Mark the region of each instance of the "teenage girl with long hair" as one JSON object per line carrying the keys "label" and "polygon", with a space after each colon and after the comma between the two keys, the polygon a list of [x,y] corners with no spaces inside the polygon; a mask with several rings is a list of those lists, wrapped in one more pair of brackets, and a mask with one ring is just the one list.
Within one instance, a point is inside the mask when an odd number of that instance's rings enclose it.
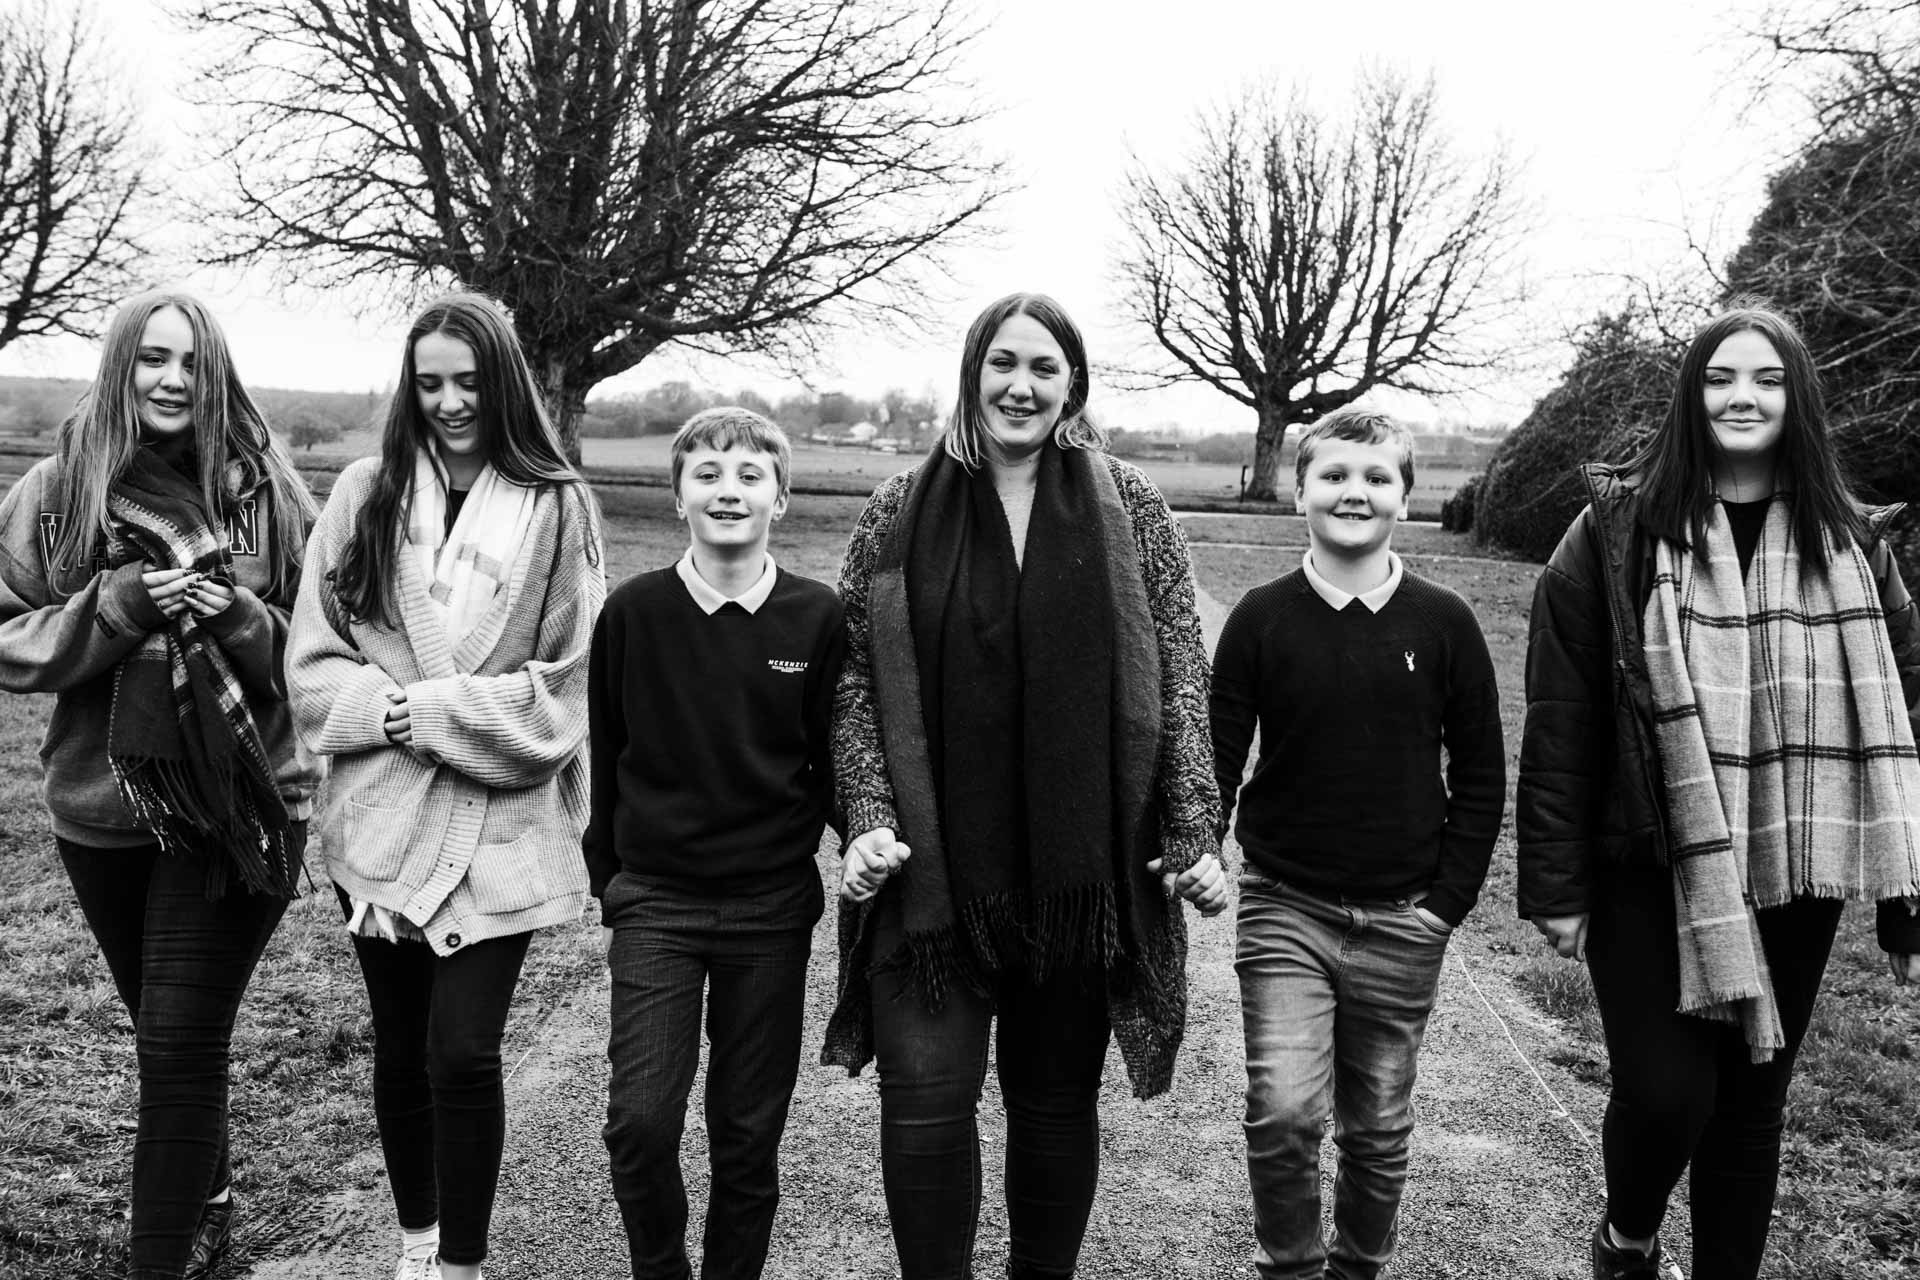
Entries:
{"label": "teenage girl with long hair", "polygon": [[237,374],[218,323],[194,298],[155,291],[128,300],[108,325],[97,375],[57,435],[55,454],[32,467],[0,505],[0,689],[57,695],[41,753],[55,845],[134,1025],[141,1091],[133,1161],[129,1278],[206,1277],[226,1254],[233,1226],[227,1109],[229,1038],[250,976],[294,889],[318,765],[294,740],[280,666],[313,500]]}
{"label": "teenage girl with long hair", "polygon": [[1896,982],[1920,979],[1920,769],[1914,743],[1920,716],[1920,621],[1883,534],[1896,510],[1857,504],[1830,444],[1817,371],[1801,337],[1784,317],[1760,305],[1737,305],[1700,328],[1683,357],[1669,411],[1643,451],[1623,468],[1588,467],[1592,499],[1553,554],[1534,595],[1518,803],[1520,906],[1561,956],[1586,959],[1603,1020],[1613,1081],[1602,1135],[1608,1205],[1589,1245],[1594,1277],[1665,1277],[1671,1272],[1656,1237],[1673,1187],[1690,1164],[1693,1280],[1752,1280],[1759,1272],[1777,1186],[1784,1100],[1846,898],[1879,902],[1879,939]]}
{"label": "teenage girl with long hair", "polygon": [[374,1105],[402,1232],[398,1280],[477,1278],[483,1260],[505,1132],[500,1047],[506,1016],[532,931],[578,918],[589,896],[579,845],[588,814],[585,741],[588,647],[605,589],[595,503],[565,457],[508,317],[490,298],[459,292],[431,302],[410,328],[378,459],[361,459],[343,471],[315,528],[289,649],[288,674],[299,732],[334,768],[318,827],[368,990],[375,1032]]}

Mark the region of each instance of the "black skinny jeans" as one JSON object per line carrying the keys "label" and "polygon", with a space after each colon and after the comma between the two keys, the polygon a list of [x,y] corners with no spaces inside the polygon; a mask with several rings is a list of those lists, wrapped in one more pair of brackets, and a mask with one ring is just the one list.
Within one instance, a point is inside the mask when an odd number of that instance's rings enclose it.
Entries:
{"label": "black skinny jeans", "polygon": [[[439,1257],[458,1266],[484,1262],[492,1208],[504,1149],[505,1109],[501,1046],[508,1010],[532,935],[520,934],[470,944],[442,958],[423,942],[352,938],[368,992],[375,1039],[373,1089],[375,1113],[400,1226],[415,1231],[440,1223]],[[336,887],[343,909],[350,913],[350,899]]]}
{"label": "black skinny jeans", "polygon": [[[250,977],[287,904],[283,899],[249,892],[235,879],[220,899],[206,899],[204,859],[163,854],[157,845],[98,849],[56,838],[56,849],[134,1025],[140,1094],[132,1173],[129,1280],[176,1280],[185,1268],[204,1203],[228,1185],[228,1073],[232,1030]],[[304,844],[305,824],[296,822],[291,837],[296,851]]]}
{"label": "black skinny jeans", "polygon": [[[872,974],[873,1020],[881,1099],[883,1183],[903,1280],[969,1280],[982,1192],[976,1111],[984,1082],[990,1026],[998,1015],[994,1060],[1007,1116],[1005,1188],[1010,1236],[1008,1275],[1019,1280],[1072,1277],[1097,1187],[1099,1151],[1098,1096],[1110,1032],[1103,973],[1081,970],[1057,973],[1038,986],[1017,977],[1004,980],[992,999],[955,987],[938,1014],[927,1010],[905,966],[881,963]],[[887,958],[901,945],[897,922],[877,922],[872,955]]]}
{"label": "black skinny jeans", "polygon": [[1767,1063],[1753,1064],[1740,1027],[1677,1012],[1679,988],[1675,909],[1669,873],[1617,870],[1601,877],[1591,917],[1587,957],[1605,1030],[1613,1083],[1602,1131],[1610,1223],[1622,1234],[1637,1239],[1657,1233],[1672,1190],[1689,1163],[1693,1280],[1754,1280],[1760,1271],[1778,1180],[1783,1110],[1795,1058],[1806,1031],[1842,911],[1840,901],[1804,898],[1757,914],[1787,1044]]}

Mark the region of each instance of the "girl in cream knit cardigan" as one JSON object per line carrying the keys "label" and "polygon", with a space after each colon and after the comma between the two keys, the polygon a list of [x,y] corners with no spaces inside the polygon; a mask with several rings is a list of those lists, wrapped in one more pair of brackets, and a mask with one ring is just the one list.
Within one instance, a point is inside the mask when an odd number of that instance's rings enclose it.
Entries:
{"label": "girl in cream knit cardigan", "polygon": [[288,678],[297,727],[308,745],[333,759],[331,780],[315,822],[368,988],[375,1030],[375,1109],[403,1235],[396,1280],[478,1277],[505,1135],[499,1041],[532,930],[577,918],[588,898],[579,844],[587,815],[586,657],[605,585],[593,500],[563,455],[511,326],[495,303],[461,293],[431,303],[411,329],[380,455],[344,470],[314,531],[289,645]]}

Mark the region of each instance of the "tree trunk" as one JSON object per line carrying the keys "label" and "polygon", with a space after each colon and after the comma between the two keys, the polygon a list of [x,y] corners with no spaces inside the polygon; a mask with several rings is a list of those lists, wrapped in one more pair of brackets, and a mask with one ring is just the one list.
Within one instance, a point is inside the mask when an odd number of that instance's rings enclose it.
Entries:
{"label": "tree trunk", "polygon": [[530,348],[528,352],[529,362],[543,390],[547,408],[566,457],[576,466],[581,465],[581,450],[578,433],[585,407],[585,397],[590,385],[577,379],[578,370],[562,355],[538,353]]}
{"label": "tree trunk", "polygon": [[1285,404],[1260,404],[1252,475],[1247,490],[1247,498],[1254,500],[1284,502],[1289,510],[1294,486],[1279,474],[1281,453],[1289,407]]}

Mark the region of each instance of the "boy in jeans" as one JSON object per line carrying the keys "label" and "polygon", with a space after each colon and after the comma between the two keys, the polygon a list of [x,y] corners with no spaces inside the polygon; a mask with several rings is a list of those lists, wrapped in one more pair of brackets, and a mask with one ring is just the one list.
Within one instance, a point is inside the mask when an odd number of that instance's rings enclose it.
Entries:
{"label": "boy in jeans", "polygon": [[709,1280],[749,1280],[763,1269],[778,1198],[777,1152],[797,1074],[811,932],[824,904],[814,856],[832,805],[828,717],[844,650],[841,605],[831,587],[777,568],[767,550],[769,530],[788,505],[790,445],[778,426],[743,408],[717,408],[694,415],[672,441],[671,470],[677,513],[691,528],[690,549],[674,566],[636,575],[610,594],[594,633],[590,669],[591,815],[583,850],[609,939],[612,1074],[605,1137],[635,1278],[681,1280],[691,1275],[685,1240],[688,1205],[678,1157],[687,1103],[699,1056],[703,989],[710,1046],[705,1103],[712,1165],[701,1274]]}
{"label": "boy in jeans", "polygon": [[[1249,1080],[1245,1123],[1256,1232],[1255,1270],[1262,1279],[1377,1276],[1393,1254],[1411,1130],[1416,1062],[1450,933],[1478,900],[1504,802],[1504,754],[1494,673],[1476,617],[1457,593],[1406,571],[1389,546],[1413,484],[1412,440],[1405,428],[1384,413],[1351,407],[1331,413],[1304,434],[1298,451],[1296,501],[1306,520],[1310,545],[1301,567],[1246,593],[1223,628],[1214,665],[1211,716],[1224,825],[1239,798],[1238,839],[1243,851],[1237,951]],[[1329,1109],[1339,1152],[1331,1244],[1322,1240],[1318,1156]],[[1240,786],[1255,724],[1262,744],[1253,774]]]}

